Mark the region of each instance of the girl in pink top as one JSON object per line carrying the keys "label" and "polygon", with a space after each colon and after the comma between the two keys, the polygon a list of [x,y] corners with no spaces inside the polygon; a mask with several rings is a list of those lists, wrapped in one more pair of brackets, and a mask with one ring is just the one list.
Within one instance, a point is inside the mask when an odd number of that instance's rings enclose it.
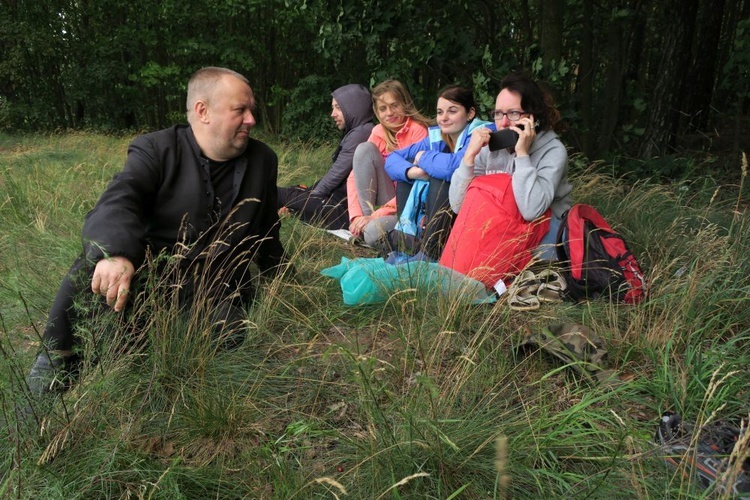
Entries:
{"label": "girl in pink top", "polygon": [[386,80],[378,85],[372,90],[374,111],[380,123],[374,127],[368,140],[358,146],[354,154],[352,171],[347,181],[347,196],[350,221],[349,229],[355,237],[362,238],[367,245],[378,247],[380,242],[397,224],[395,189],[394,183],[384,169],[385,159],[392,151],[406,147],[421,140],[427,136],[427,128],[432,121],[419,113],[404,85],[395,80]]}

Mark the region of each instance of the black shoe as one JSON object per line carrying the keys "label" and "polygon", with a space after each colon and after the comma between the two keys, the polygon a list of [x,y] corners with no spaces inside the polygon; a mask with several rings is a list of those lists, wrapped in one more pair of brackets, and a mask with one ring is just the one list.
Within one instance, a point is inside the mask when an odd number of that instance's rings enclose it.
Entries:
{"label": "black shoe", "polygon": [[78,367],[77,358],[70,354],[64,355],[59,352],[53,351],[48,352],[44,351],[38,355],[26,378],[26,384],[30,393],[23,393],[23,400],[18,402],[15,407],[17,416],[24,425],[30,425],[33,421],[39,422],[39,417],[47,413],[52,406],[55,394],[62,392],[69,387],[71,382]]}
{"label": "black shoe", "polygon": [[76,364],[72,355],[61,355],[53,351],[51,353],[43,352],[38,355],[29,373],[26,378],[26,383],[32,396],[39,397],[45,394],[63,391],[70,387],[74,373],[73,367]]}
{"label": "black shoe", "polygon": [[247,313],[241,308],[229,302],[221,302],[212,313],[212,336],[215,343],[216,341],[222,350],[233,350],[239,347],[243,342],[245,338]]}

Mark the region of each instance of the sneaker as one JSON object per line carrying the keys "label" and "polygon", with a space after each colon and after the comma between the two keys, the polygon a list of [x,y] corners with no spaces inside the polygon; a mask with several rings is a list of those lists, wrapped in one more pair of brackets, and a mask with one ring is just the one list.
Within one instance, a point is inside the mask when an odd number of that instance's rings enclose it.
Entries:
{"label": "sneaker", "polygon": [[[717,479],[733,466],[729,459],[735,444],[741,435],[740,429],[728,423],[719,421],[697,430],[690,424],[683,422],[680,416],[673,412],[664,412],[654,438],[655,442],[661,446],[665,453],[664,460],[675,468],[682,468],[686,473],[694,475],[698,485],[705,489],[715,487],[717,493],[723,494],[736,495],[744,499],[750,499],[750,458],[744,458],[742,469],[732,485],[724,485],[717,483]],[[696,445],[691,445],[695,431],[700,433]]]}
{"label": "sneaker", "polygon": [[77,365],[76,357],[68,352],[64,353],[57,351],[44,351],[38,355],[29,373],[26,378],[26,383],[32,396],[37,397],[50,393],[61,392],[69,388],[75,376]]}

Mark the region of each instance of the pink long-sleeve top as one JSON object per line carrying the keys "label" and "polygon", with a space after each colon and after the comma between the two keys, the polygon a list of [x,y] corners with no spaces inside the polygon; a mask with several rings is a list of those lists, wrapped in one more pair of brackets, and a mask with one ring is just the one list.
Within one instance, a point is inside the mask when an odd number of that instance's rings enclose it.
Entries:
{"label": "pink long-sleeve top", "polygon": [[[397,149],[403,148],[420,141],[426,137],[428,133],[427,128],[423,125],[414,121],[408,116],[406,121],[396,134]],[[356,218],[363,215],[359,200],[354,178],[353,170],[347,180],[347,195],[349,218],[350,222]],[[381,123],[374,127],[368,140],[377,146],[384,159],[391,153],[386,149],[387,145],[385,138],[385,132]],[[395,197],[371,213],[373,218],[397,214],[396,201]]]}

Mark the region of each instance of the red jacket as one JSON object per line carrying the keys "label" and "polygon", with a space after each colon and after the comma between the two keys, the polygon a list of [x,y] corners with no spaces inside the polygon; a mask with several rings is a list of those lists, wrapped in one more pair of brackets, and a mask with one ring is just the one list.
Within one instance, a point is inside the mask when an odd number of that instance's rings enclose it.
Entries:
{"label": "red jacket", "polygon": [[465,198],[440,259],[440,264],[484,283],[488,288],[492,287],[501,279],[506,280],[521,271],[528,263],[532,256],[531,252],[540,242],[549,229],[550,209],[541,217],[531,222],[525,221],[517,207],[509,174],[501,173],[475,177],[467,189]]}

